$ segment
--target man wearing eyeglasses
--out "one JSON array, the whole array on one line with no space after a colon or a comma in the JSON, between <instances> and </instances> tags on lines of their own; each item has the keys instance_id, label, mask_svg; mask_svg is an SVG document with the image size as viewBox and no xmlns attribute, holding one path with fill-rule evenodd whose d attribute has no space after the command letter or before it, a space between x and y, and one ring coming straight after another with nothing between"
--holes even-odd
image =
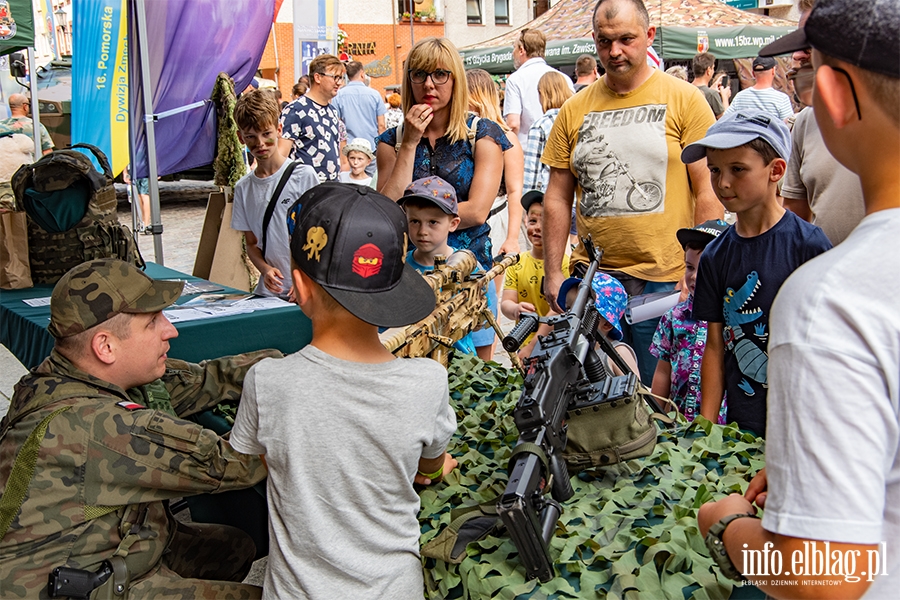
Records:
<instances>
[{"instance_id":1,"label":"man wearing eyeglasses","mask_svg":"<svg viewBox=\"0 0 900 600\"><path fill-rule=\"evenodd\" d=\"M10 94L8 102L12 117L0 121L0 131L7 133L17 133L26 135L33 140L34 127L32 119L28 116L31 106L30 101L25 95L18 94ZM40 123L41 139L41 145L43 154L49 154L54 149L54 144L45 126Z\"/></svg>"},{"instance_id":2,"label":"man wearing eyeglasses","mask_svg":"<svg viewBox=\"0 0 900 600\"><path fill-rule=\"evenodd\" d=\"M282 137L293 142L278 146L281 152L289 150L289 158L313 167L318 175L321 182L338 179L341 169L341 151L346 142L346 130L335 109L331 104L344 82L345 66L336 56L324 54L316 57L309 64L310 87L306 93L286 106L281 115Z\"/></svg>"},{"instance_id":3,"label":"man wearing eyeglasses","mask_svg":"<svg viewBox=\"0 0 900 600\"><path fill-rule=\"evenodd\" d=\"M812 103L814 72L811 60L811 48L794 52L792 56L792 68L788 73L800 102L806 106L797 116L792 131L792 151L781 193L784 200L784 207L806 220L821 227L833 245L837 245L847 237L865 215L862 190L858 176L836 161L826 147L815 118ZM815 0L801 0L800 7L802 11L800 26L804 25Z\"/></svg>"},{"instance_id":4,"label":"man wearing eyeglasses","mask_svg":"<svg viewBox=\"0 0 900 600\"><path fill-rule=\"evenodd\" d=\"M507 78L505 90L503 115L508 125L517 135L524 148L526 144L529 130L532 123L543 115L542 109L538 93L538 82L545 73L557 70L547 64L544 58L546 39L541 31L534 29L524 29L515 43L513 53L513 61L516 71ZM566 77L569 86L574 92L574 87L570 78Z\"/></svg>"}]
</instances>

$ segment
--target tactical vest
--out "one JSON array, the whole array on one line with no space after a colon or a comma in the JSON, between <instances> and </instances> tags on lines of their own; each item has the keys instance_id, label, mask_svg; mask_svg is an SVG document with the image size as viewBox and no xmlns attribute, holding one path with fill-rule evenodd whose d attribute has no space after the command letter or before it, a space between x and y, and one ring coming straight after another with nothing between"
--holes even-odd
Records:
<instances>
[{"instance_id":1,"label":"tactical vest","mask_svg":"<svg viewBox=\"0 0 900 600\"><path fill-rule=\"evenodd\" d=\"M44 156L32 165L24 165L17 170L11 181L17 204L28 213L29 260L33 282L37 284L54 284L70 269L86 261L101 258L118 258L143 268L144 263L129 228L119 223L116 211L117 204L112 172L106 156L99 148L88 144L75 144L71 148L86 148L92 152L103 169L102 173L98 172L89 158L80 152L70 149L58 150Z\"/></svg>"}]
</instances>

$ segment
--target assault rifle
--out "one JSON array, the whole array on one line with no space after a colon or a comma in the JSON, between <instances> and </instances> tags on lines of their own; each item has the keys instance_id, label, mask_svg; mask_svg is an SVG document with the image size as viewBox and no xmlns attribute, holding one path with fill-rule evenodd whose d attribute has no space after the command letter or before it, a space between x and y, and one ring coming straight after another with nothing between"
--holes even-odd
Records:
<instances>
[{"instance_id":1,"label":"assault rifle","mask_svg":"<svg viewBox=\"0 0 900 600\"><path fill-rule=\"evenodd\" d=\"M640 385L637 378L597 328L601 317L595 306L590 283L598 268L602 252L595 249L589 237L584 242L590 263L569 311L559 316L540 318L533 313L522 315L519 323L503 340L503 347L513 353L542 322L551 326L552 332L539 338L534 351L527 361L524 388L513 414L520 437L510 457L508 485L498 501L497 510L518 551L528 577L546 582L556 575L547 549L562 511L560 503L572 498L573 492L567 467L562 455L566 446L568 411L589 409L599 403L633 397ZM625 375L611 378L594 346L598 342L601 348ZM657 412L664 412L651 397L645 396Z\"/></svg>"},{"instance_id":2,"label":"assault rifle","mask_svg":"<svg viewBox=\"0 0 900 600\"><path fill-rule=\"evenodd\" d=\"M487 286L507 268L519 262L517 254L503 256L488 272L474 273L478 265L475 255L470 250L458 250L446 259L436 257L434 271L423 276L435 292L436 306L431 314L419 322L399 330L389 330L382 335L382 344L397 357L429 357L447 366L450 348L458 341L481 326L486 321L502 336L494 316L487 307ZM511 355L514 365L520 366L514 351Z\"/></svg>"}]
</instances>

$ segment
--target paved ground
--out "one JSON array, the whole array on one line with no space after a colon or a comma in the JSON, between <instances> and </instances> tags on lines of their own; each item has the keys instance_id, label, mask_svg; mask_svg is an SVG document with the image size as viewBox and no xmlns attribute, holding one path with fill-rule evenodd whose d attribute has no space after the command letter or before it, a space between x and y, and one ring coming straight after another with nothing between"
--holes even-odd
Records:
<instances>
[{"instance_id":1,"label":"paved ground","mask_svg":"<svg viewBox=\"0 0 900 600\"><path fill-rule=\"evenodd\" d=\"M200 182L184 180L180 182L160 182L161 217L163 226L163 261L165 266L190 274L192 271L204 219L208 195L219 188L210 182ZM131 226L132 222L131 211L124 185L117 185L117 193L120 199L119 210L119 218L122 223ZM139 246L146 261L159 262L154 255L152 236L139 236Z\"/></svg>"}]
</instances>

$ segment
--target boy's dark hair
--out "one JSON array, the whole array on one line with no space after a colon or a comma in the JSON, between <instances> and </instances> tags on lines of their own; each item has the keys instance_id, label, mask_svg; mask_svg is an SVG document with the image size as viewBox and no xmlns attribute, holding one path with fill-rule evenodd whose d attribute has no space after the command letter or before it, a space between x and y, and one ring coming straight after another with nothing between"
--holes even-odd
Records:
<instances>
[{"instance_id":1,"label":"boy's dark hair","mask_svg":"<svg viewBox=\"0 0 900 600\"><path fill-rule=\"evenodd\" d=\"M597 63L593 56L587 54L581 54L578 58L575 65L575 74L579 77L589 75L595 71L597 67Z\"/></svg>"},{"instance_id":2,"label":"boy's dark hair","mask_svg":"<svg viewBox=\"0 0 900 600\"><path fill-rule=\"evenodd\" d=\"M361 62L353 60L346 63L346 72L348 79L353 79L363 70L363 66Z\"/></svg>"},{"instance_id":3,"label":"boy's dark hair","mask_svg":"<svg viewBox=\"0 0 900 600\"><path fill-rule=\"evenodd\" d=\"M710 53L698 53L692 60L692 70L694 77L703 76L710 67L715 67L716 61L716 57Z\"/></svg>"},{"instance_id":4,"label":"boy's dark hair","mask_svg":"<svg viewBox=\"0 0 900 600\"><path fill-rule=\"evenodd\" d=\"M713 240L711 239L708 241L703 243L696 241L689 241L684 245L684 249L687 250L689 249L701 252L705 250L706 246Z\"/></svg>"},{"instance_id":5,"label":"boy's dark hair","mask_svg":"<svg viewBox=\"0 0 900 600\"><path fill-rule=\"evenodd\" d=\"M444 212L441 208L434 203L424 199L418 198L414 196L404 198L403 205L404 210L411 206L419 209L428 208L436 208L452 219L458 217L458 215Z\"/></svg>"},{"instance_id":6,"label":"boy's dark hair","mask_svg":"<svg viewBox=\"0 0 900 600\"><path fill-rule=\"evenodd\" d=\"M859 77L858 87L867 89L873 100L892 121L895 125L900 126L900 111L898 107L900 103L900 79L859 67L856 67L856 73ZM821 52L822 63L832 67L841 67L840 60Z\"/></svg>"},{"instance_id":7,"label":"boy's dark hair","mask_svg":"<svg viewBox=\"0 0 900 600\"><path fill-rule=\"evenodd\" d=\"M766 165L770 164L775 159L780 157L772 145L761 138L756 138L745 144L760 155L763 159Z\"/></svg>"},{"instance_id":8,"label":"boy's dark hair","mask_svg":"<svg viewBox=\"0 0 900 600\"><path fill-rule=\"evenodd\" d=\"M233 115L238 128L242 130L253 129L257 131L262 131L273 126L277 127L281 111L274 94L268 90L256 89L244 94L237 100Z\"/></svg>"}]
</instances>

